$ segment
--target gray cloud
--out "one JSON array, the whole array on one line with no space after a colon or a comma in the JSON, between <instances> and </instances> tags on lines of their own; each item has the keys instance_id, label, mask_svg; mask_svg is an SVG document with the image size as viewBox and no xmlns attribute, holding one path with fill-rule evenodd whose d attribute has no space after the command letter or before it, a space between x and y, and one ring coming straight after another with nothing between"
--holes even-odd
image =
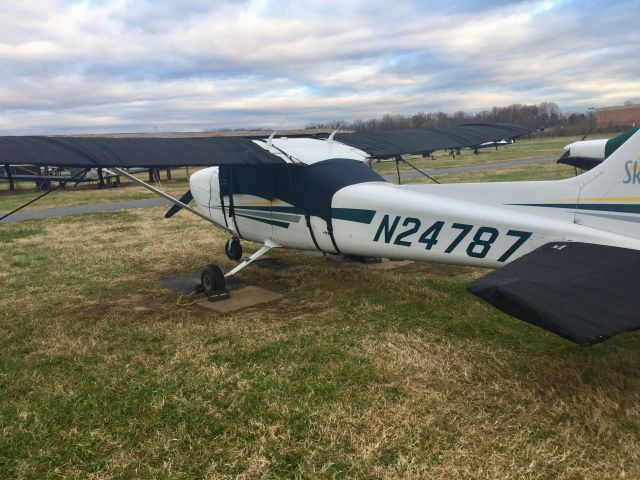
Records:
<instances>
[{"instance_id":1,"label":"gray cloud","mask_svg":"<svg viewBox=\"0 0 640 480\"><path fill-rule=\"evenodd\" d=\"M501 104L554 101L567 110L624 102L640 90L640 67L633 52L640 36L634 24L640 13L638 2L507 1L499 2L456 1L437 4L421 2L343 2L335 6L325 2L215 1L190 0L186 2L114 0L76 2L61 0L26 0L4 7L0 25L0 134L63 132L160 130L279 125L288 114L291 127L319 120L365 118L382 114L438 110L448 111L482 109Z\"/></svg>"}]
</instances>

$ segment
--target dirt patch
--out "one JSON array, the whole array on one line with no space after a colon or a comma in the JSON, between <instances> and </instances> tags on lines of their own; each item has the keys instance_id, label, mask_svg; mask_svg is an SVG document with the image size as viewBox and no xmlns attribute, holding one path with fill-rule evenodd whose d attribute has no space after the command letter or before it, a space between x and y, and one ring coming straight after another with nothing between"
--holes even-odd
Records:
<instances>
[{"instance_id":1,"label":"dirt patch","mask_svg":"<svg viewBox=\"0 0 640 480\"><path fill-rule=\"evenodd\" d=\"M254 307L279 300L284 296L268 290L253 286L246 286L232 291L228 299L212 302L206 299L202 300L198 300L195 304L202 309L219 313L230 313L247 308Z\"/></svg>"}]
</instances>

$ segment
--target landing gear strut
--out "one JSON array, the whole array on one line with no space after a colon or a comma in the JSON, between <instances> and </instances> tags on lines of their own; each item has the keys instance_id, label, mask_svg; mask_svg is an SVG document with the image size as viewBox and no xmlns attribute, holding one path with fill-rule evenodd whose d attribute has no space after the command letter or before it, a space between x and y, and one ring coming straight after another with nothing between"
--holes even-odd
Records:
<instances>
[{"instance_id":1,"label":"landing gear strut","mask_svg":"<svg viewBox=\"0 0 640 480\"><path fill-rule=\"evenodd\" d=\"M237 261L242 257L243 252L242 247L240 241L237 237L233 237L225 243L225 253L230 260Z\"/></svg>"},{"instance_id":2,"label":"landing gear strut","mask_svg":"<svg viewBox=\"0 0 640 480\"><path fill-rule=\"evenodd\" d=\"M209 264L202 270L201 277L201 288L208 297L209 301L215 301L229 298L229 292L225 287L225 278L235 274L274 248L280 247L280 245L267 239L262 247L244 260L228 273L224 274L218 266L214 264ZM229 240L225 246L225 251L230 259L237 260L242 256L242 249L238 238L234 237ZM233 258L230 253L234 254Z\"/></svg>"}]
</instances>

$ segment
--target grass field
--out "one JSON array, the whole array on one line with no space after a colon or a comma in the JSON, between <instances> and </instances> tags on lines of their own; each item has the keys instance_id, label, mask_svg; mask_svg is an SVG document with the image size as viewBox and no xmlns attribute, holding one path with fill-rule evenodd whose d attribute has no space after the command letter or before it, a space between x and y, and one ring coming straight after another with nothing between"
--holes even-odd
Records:
<instances>
[{"instance_id":1,"label":"grass field","mask_svg":"<svg viewBox=\"0 0 640 480\"><path fill-rule=\"evenodd\" d=\"M157 283L163 278L197 270L213 260L229 268L232 264L220 255L226 237L197 218L182 213L165 221L159 208L0 225L0 478L258 478L498 478L575 479L640 478L640 333L625 334L594 347L580 347L496 311L467 293L464 285L486 272L480 269L415 263L389 272L280 250L271 255L285 268L278 270L250 267L240 275L247 282L286 294L281 301L223 316L202 311ZM569 176L572 171L551 165L481 172L451 177L447 181L492 180Z\"/></svg>"}]
</instances>

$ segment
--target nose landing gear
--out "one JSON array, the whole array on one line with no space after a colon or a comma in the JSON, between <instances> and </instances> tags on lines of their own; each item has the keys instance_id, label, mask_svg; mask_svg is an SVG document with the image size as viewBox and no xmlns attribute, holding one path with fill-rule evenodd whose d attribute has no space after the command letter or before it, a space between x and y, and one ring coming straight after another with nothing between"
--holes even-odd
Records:
<instances>
[{"instance_id":1,"label":"nose landing gear","mask_svg":"<svg viewBox=\"0 0 640 480\"><path fill-rule=\"evenodd\" d=\"M243 252L242 247L240 241L237 237L233 237L225 243L225 253L230 260L237 261L242 257Z\"/></svg>"}]
</instances>

